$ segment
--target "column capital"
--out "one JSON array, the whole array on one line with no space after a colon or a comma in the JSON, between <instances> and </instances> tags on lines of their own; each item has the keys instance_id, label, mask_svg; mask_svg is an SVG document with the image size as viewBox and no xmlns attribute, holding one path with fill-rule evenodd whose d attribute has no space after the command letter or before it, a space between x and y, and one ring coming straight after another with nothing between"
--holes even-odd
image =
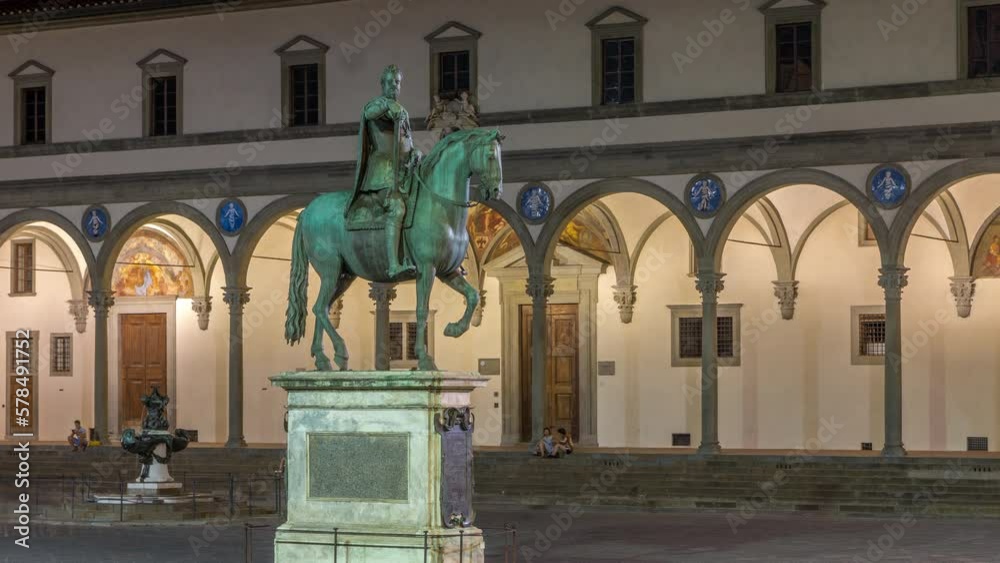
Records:
<instances>
[{"instance_id":1,"label":"column capital","mask_svg":"<svg viewBox=\"0 0 1000 563\"><path fill-rule=\"evenodd\" d=\"M908 278L907 273L910 269L900 266L889 266L880 268L879 273L878 285L883 288L886 300L900 300L902 295L902 290L908 285Z\"/></svg>"},{"instance_id":2,"label":"column capital","mask_svg":"<svg viewBox=\"0 0 1000 563\"><path fill-rule=\"evenodd\" d=\"M212 310L212 296L204 296L202 297L194 297L192 300L192 309L197 315L199 328L204 331L208 329L210 314Z\"/></svg>"},{"instance_id":3,"label":"column capital","mask_svg":"<svg viewBox=\"0 0 1000 563\"><path fill-rule=\"evenodd\" d=\"M950 278L951 282L950 289L956 303L957 313L960 318L965 318L969 317L971 313L971 309L976 287L976 277L955 276Z\"/></svg>"},{"instance_id":4,"label":"column capital","mask_svg":"<svg viewBox=\"0 0 1000 563\"><path fill-rule=\"evenodd\" d=\"M637 286L632 285L630 281L626 281L612 287L613 291L613 299L618 306L620 319L623 324L627 324L632 323L634 308L637 298Z\"/></svg>"},{"instance_id":5,"label":"column capital","mask_svg":"<svg viewBox=\"0 0 1000 563\"><path fill-rule=\"evenodd\" d=\"M696 289L702 296L702 301L715 301L718 295L724 288L724 278L726 274L712 271L700 271L696 273L696 281L695 283Z\"/></svg>"},{"instance_id":6,"label":"column capital","mask_svg":"<svg viewBox=\"0 0 1000 563\"><path fill-rule=\"evenodd\" d=\"M93 291L88 291L88 304L94 308L95 316L107 316L110 309L115 303L114 292L112 291L95 290Z\"/></svg>"},{"instance_id":7,"label":"column capital","mask_svg":"<svg viewBox=\"0 0 1000 563\"><path fill-rule=\"evenodd\" d=\"M554 293L554 278L546 275L541 275L529 274L526 287L526 292L532 299L536 303L540 302L543 303Z\"/></svg>"},{"instance_id":8,"label":"column capital","mask_svg":"<svg viewBox=\"0 0 1000 563\"><path fill-rule=\"evenodd\" d=\"M369 284L369 297L378 305L384 305L388 306L397 296L395 284L391 283L371 282Z\"/></svg>"},{"instance_id":9,"label":"column capital","mask_svg":"<svg viewBox=\"0 0 1000 563\"><path fill-rule=\"evenodd\" d=\"M77 300L71 300L67 301L69 314L74 318L76 326L76 331L81 334L85 333L89 310L88 301L81 299Z\"/></svg>"},{"instance_id":10,"label":"column capital","mask_svg":"<svg viewBox=\"0 0 1000 563\"><path fill-rule=\"evenodd\" d=\"M223 301L230 307L230 314L241 314L243 309L250 299L250 288L243 286L226 286L222 288L223 290Z\"/></svg>"},{"instance_id":11,"label":"column capital","mask_svg":"<svg viewBox=\"0 0 1000 563\"><path fill-rule=\"evenodd\" d=\"M795 280L784 280L782 281L773 281L774 289L774 295L778 300L783 320L790 320L794 317L794 313L798 294L798 286L799 282Z\"/></svg>"}]
</instances>

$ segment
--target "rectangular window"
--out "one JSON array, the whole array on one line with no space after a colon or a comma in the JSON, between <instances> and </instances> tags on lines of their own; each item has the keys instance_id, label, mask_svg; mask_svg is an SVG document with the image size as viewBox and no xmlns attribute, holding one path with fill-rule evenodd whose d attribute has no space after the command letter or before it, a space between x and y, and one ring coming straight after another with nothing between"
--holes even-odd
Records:
<instances>
[{"instance_id":1,"label":"rectangular window","mask_svg":"<svg viewBox=\"0 0 1000 563\"><path fill-rule=\"evenodd\" d=\"M72 338L71 334L52 334L50 357L50 375L55 376L72 376Z\"/></svg>"},{"instance_id":2,"label":"rectangular window","mask_svg":"<svg viewBox=\"0 0 1000 563\"><path fill-rule=\"evenodd\" d=\"M290 100L290 126L306 126L319 124L319 110L320 106L319 91L319 64L303 64L301 65L292 65L288 67Z\"/></svg>"},{"instance_id":3,"label":"rectangular window","mask_svg":"<svg viewBox=\"0 0 1000 563\"><path fill-rule=\"evenodd\" d=\"M885 326L886 322L884 314L875 313L873 314L859 314L858 319L859 351L859 355L863 357L885 357Z\"/></svg>"},{"instance_id":4,"label":"rectangular window","mask_svg":"<svg viewBox=\"0 0 1000 563\"><path fill-rule=\"evenodd\" d=\"M29 241L27 242L14 242L12 245L12 258L11 262L12 268L12 295L30 295L35 293L35 288L34 284L35 278L34 242Z\"/></svg>"},{"instance_id":5,"label":"rectangular window","mask_svg":"<svg viewBox=\"0 0 1000 563\"><path fill-rule=\"evenodd\" d=\"M702 317L683 317L678 319L680 331L680 359L700 359L702 350ZM719 358L733 358L735 349L734 341L733 318L720 316L717 319L717 354Z\"/></svg>"},{"instance_id":6,"label":"rectangular window","mask_svg":"<svg viewBox=\"0 0 1000 563\"><path fill-rule=\"evenodd\" d=\"M391 311L389 327L389 356L391 369L408 369L417 367L418 361L416 350L416 339L417 328L416 315L414 311ZM435 311L431 311L428 318L428 324L425 338L429 352L433 355L433 336Z\"/></svg>"},{"instance_id":7,"label":"rectangular window","mask_svg":"<svg viewBox=\"0 0 1000 563\"><path fill-rule=\"evenodd\" d=\"M161 77L150 77L150 123L149 132L154 136L177 135L177 76L163 76Z\"/></svg>"},{"instance_id":8,"label":"rectangular window","mask_svg":"<svg viewBox=\"0 0 1000 563\"><path fill-rule=\"evenodd\" d=\"M439 70L438 95L443 99L457 98L463 92L470 92L470 55L469 51L440 52L438 56Z\"/></svg>"},{"instance_id":9,"label":"rectangular window","mask_svg":"<svg viewBox=\"0 0 1000 563\"><path fill-rule=\"evenodd\" d=\"M1000 4L977 6L968 8L968 77L973 78L991 76L1000 76Z\"/></svg>"},{"instance_id":10,"label":"rectangular window","mask_svg":"<svg viewBox=\"0 0 1000 563\"><path fill-rule=\"evenodd\" d=\"M790 92L807 91L811 89L813 84L813 50L812 23L808 22L798 23L781 24L776 26L776 81L775 92Z\"/></svg>"},{"instance_id":11,"label":"rectangular window","mask_svg":"<svg viewBox=\"0 0 1000 563\"><path fill-rule=\"evenodd\" d=\"M636 60L635 51L636 41L635 37L623 37L621 38L610 38L602 40L602 104L610 105L635 102L636 96Z\"/></svg>"},{"instance_id":12,"label":"rectangular window","mask_svg":"<svg viewBox=\"0 0 1000 563\"><path fill-rule=\"evenodd\" d=\"M43 144L47 142L46 135L46 86L40 86L21 88L21 144Z\"/></svg>"},{"instance_id":13,"label":"rectangular window","mask_svg":"<svg viewBox=\"0 0 1000 563\"><path fill-rule=\"evenodd\" d=\"M17 369L18 365L26 366L29 372L29 376L33 376L37 375L37 363L39 351L37 347L39 332L30 330L27 348L22 344L20 349L25 351L18 356L17 349L18 351L17 343L26 339L18 337L16 332L7 332L7 344L8 376L17 377Z\"/></svg>"}]
</instances>

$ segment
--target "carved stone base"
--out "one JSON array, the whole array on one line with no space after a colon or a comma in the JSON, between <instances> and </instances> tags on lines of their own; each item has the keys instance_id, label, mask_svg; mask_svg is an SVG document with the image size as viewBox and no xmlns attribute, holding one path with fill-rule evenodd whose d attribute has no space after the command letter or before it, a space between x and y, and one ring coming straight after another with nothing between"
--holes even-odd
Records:
<instances>
[{"instance_id":1,"label":"carved stone base","mask_svg":"<svg viewBox=\"0 0 1000 563\"><path fill-rule=\"evenodd\" d=\"M369 371L365 372L287 372L271 378L272 384L288 391L288 451L287 455L288 519L275 533L275 562L333 561L335 548L338 560L403 563L424 561L424 533L428 534L427 562L459 561L459 543L462 561L484 562L484 543L477 528L473 527L471 510L472 418L469 406L472 389L484 386L488 380L474 373Z\"/></svg>"}]
</instances>

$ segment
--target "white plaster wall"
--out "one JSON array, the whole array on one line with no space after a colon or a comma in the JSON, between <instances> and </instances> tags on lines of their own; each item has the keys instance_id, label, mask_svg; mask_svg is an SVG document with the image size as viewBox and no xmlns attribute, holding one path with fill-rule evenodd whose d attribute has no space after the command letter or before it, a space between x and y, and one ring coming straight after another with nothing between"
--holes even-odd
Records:
<instances>
[{"instance_id":1,"label":"white plaster wall","mask_svg":"<svg viewBox=\"0 0 1000 563\"><path fill-rule=\"evenodd\" d=\"M93 425L91 401L84 400L88 392L92 398L93 363L92 356L87 353L93 346L91 321L86 334L76 333L74 318L69 315L66 301L72 298L66 273L42 271L36 271L36 296L10 297L10 269L4 268L0 273L0 335L4 337L2 344L4 365L2 386L3 420L0 424L8 432L7 424L8 410L12 408L7 397L9 380L6 376L7 346L6 333L22 328L39 332L39 340L33 353L37 356L38 371L34 401L38 418L38 439L45 441L64 441L75 419L79 419L86 428ZM52 333L71 333L73 342L73 371L71 377L59 376L51 377L49 362ZM37 240L35 245L37 269L60 270L64 267L51 248ZM9 267L11 258L11 243L6 241L0 248L0 264Z\"/></svg>"}]
</instances>

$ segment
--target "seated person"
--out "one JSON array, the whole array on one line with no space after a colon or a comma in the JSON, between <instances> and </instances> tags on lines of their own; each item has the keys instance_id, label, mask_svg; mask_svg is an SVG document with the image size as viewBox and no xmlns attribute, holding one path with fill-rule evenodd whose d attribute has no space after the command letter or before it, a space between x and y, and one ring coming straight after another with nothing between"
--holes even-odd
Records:
<instances>
[{"instance_id":1,"label":"seated person","mask_svg":"<svg viewBox=\"0 0 1000 563\"><path fill-rule=\"evenodd\" d=\"M554 457L560 457L563 455L567 455L572 453L574 448L574 444L571 437L564 428L559 428L558 431L559 436L556 442Z\"/></svg>"},{"instance_id":2,"label":"seated person","mask_svg":"<svg viewBox=\"0 0 1000 563\"><path fill-rule=\"evenodd\" d=\"M550 428L546 427L543 430L543 435L536 445L534 455L542 457L554 457L555 451L555 446L553 437Z\"/></svg>"},{"instance_id":3,"label":"seated person","mask_svg":"<svg viewBox=\"0 0 1000 563\"><path fill-rule=\"evenodd\" d=\"M73 447L73 451L78 451L85 450L88 445L86 429L82 428L80 421L76 420L69 436L68 437L68 443Z\"/></svg>"}]
</instances>

